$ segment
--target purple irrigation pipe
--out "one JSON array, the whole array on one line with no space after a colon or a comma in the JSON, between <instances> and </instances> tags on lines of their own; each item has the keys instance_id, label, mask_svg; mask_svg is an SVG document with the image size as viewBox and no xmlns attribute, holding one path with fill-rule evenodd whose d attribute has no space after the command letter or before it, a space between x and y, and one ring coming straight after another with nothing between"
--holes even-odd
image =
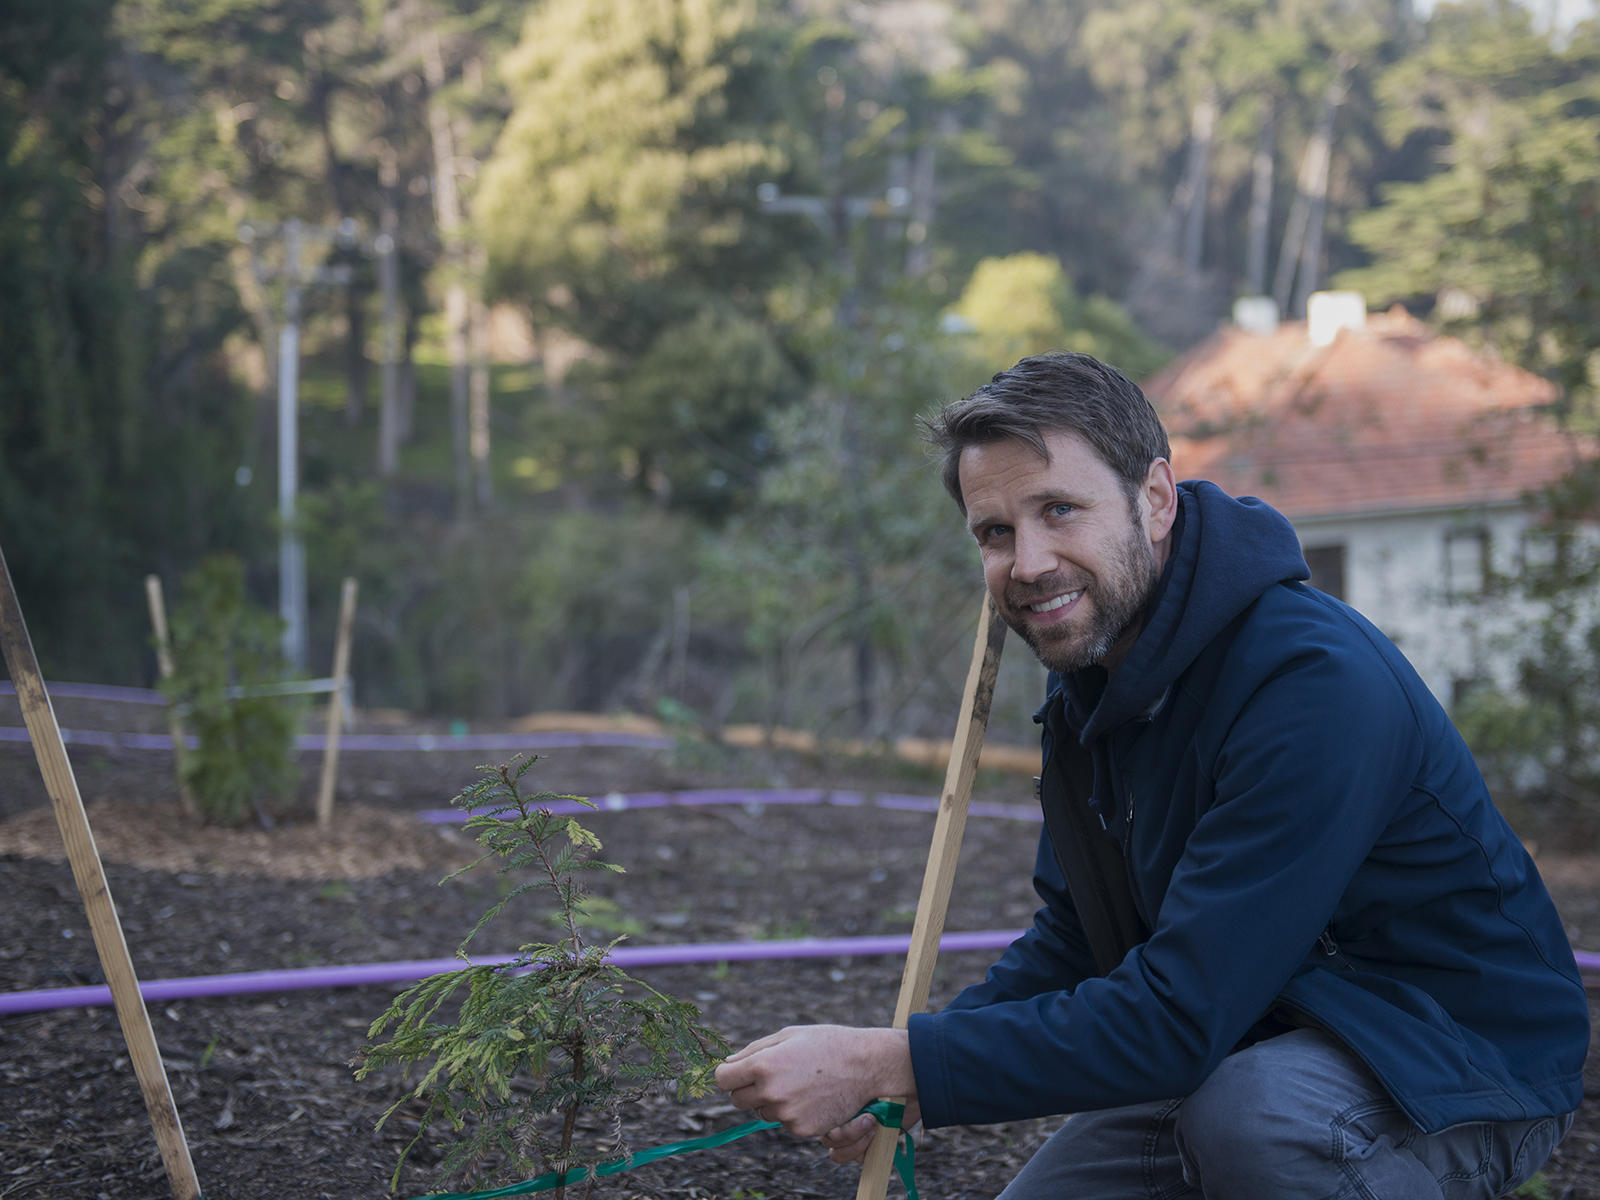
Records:
<instances>
[{"instance_id":1,"label":"purple irrigation pipe","mask_svg":"<svg viewBox=\"0 0 1600 1200\"><path fill-rule=\"evenodd\" d=\"M848 807L872 806L903 811L937 812L939 800L925 796L818 789L698 789L670 792L612 793L592 798L593 806L603 812L682 806L823 804ZM1038 823L1043 819L1039 809L1030 805L972 802L969 807L969 815L1011 819ZM458 809L424 809L417 814L426 823L449 824L465 822L467 816ZM580 814L594 810L587 804L557 800L545 806L556 814Z\"/></svg>"},{"instance_id":2,"label":"purple irrigation pipe","mask_svg":"<svg viewBox=\"0 0 1600 1200\"><path fill-rule=\"evenodd\" d=\"M449 958L337 966L286 969L144 981L139 985L146 1003L258 993L406 983L462 967L461 959ZM909 950L909 935L814 938L785 941L721 942L616 948L609 958L624 968L784 959L903 955ZM112 1002L109 988L103 984L0 994L0 1016L71 1007L105 1006ZM995 930L945 934L940 946L945 952L998 949L1010 944L1021 932ZM476 958L477 965L498 965L513 961L511 955Z\"/></svg>"},{"instance_id":3,"label":"purple irrigation pipe","mask_svg":"<svg viewBox=\"0 0 1600 1200\"><path fill-rule=\"evenodd\" d=\"M46 683L46 690L52 696L159 705L165 705L168 699L158 691L148 689L96 684ZM0 681L0 695L15 695L15 686L9 681Z\"/></svg>"},{"instance_id":4,"label":"purple irrigation pipe","mask_svg":"<svg viewBox=\"0 0 1600 1200\"><path fill-rule=\"evenodd\" d=\"M270 992L400 984L459 968L462 960L452 958L262 971L146 981L139 984L146 1003ZM786 959L905 955L910 945L907 935L781 941L724 942L617 948L610 960L625 968ZM108 986L89 985L0 994L0 1017L71 1007L107 1006L112 1002ZM1022 931L994 930L944 934L941 951L994 950L1008 946ZM1590 977L1600 975L1600 953L1576 952L1579 969ZM510 955L478 958L479 965L497 965L512 961Z\"/></svg>"},{"instance_id":5,"label":"purple irrigation pipe","mask_svg":"<svg viewBox=\"0 0 1600 1200\"><path fill-rule=\"evenodd\" d=\"M574 731L518 734L415 735L345 734L340 741L340 750L401 751L459 751L512 750L612 746L652 749L671 749L675 743L671 737L614 731ZM62 729L65 743L114 749L171 751L172 741L168 734L117 733ZM24 727L0 727L0 742L27 742L30 736ZM302 750L325 750L326 735L299 736L296 746ZM185 740L191 748L199 744L192 735Z\"/></svg>"}]
</instances>

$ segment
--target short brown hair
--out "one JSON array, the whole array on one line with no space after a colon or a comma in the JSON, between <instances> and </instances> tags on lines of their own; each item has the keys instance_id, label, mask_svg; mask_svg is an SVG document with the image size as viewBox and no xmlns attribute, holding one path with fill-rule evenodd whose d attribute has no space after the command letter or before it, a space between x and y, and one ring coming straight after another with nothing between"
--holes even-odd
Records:
<instances>
[{"instance_id":1,"label":"short brown hair","mask_svg":"<svg viewBox=\"0 0 1600 1200\"><path fill-rule=\"evenodd\" d=\"M944 454L942 482L965 512L959 479L960 454L967 447L1016 437L1046 455L1045 434L1066 431L1083 438L1116 474L1130 497L1136 494L1155 458L1171 459L1170 442L1154 409L1141 389L1118 370L1084 353L1054 352L1023 359L962 400L952 402L921 422L928 441Z\"/></svg>"}]
</instances>

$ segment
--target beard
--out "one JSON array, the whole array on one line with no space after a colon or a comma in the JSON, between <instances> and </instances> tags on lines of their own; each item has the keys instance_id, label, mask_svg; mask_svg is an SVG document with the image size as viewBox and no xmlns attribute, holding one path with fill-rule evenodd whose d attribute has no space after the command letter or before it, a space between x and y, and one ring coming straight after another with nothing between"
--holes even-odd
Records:
<instances>
[{"instance_id":1,"label":"beard","mask_svg":"<svg viewBox=\"0 0 1600 1200\"><path fill-rule=\"evenodd\" d=\"M1142 627L1145 611L1160 577L1152 545L1136 525L1117 548L1107 571L1082 583L1069 582L1068 576L1058 572L1029 584L1008 586L1001 612L1003 618L1049 670L1065 675L1100 663L1114 650L1126 651ZM1088 603L1087 626L1077 621L1041 628L1026 620L1026 605L1081 587Z\"/></svg>"}]
</instances>

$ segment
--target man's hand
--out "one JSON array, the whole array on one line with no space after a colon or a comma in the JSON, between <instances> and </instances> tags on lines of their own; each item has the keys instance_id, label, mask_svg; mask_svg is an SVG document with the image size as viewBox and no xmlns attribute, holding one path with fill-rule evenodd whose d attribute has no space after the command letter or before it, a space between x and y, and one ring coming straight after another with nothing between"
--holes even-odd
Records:
<instances>
[{"instance_id":1,"label":"man's hand","mask_svg":"<svg viewBox=\"0 0 1600 1200\"><path fill-rule=\"evenodd\" d=\"M875 1118L870 1115L863 1115L825 1133L820 1140L829 1150L830 1160L841 1164L862 1160L870 1147L879 1126ZM901 1125L902 1130L910 1130L920 1119L920 1108L915 1100L908 1100Z\"/></svg>"},{"instance_id":2,"label":"man's hand","mask_svg":"<svg viewBox=\"0 0 1600 1200\"><path fill-rule=\"evenodd\" d=\"M733 1105L782 1124L789 1133L806 1138L839 1132L841 1142L829 1150L852 1148L857 1139L839 1131L855 1127L854 1117L865 1104L881 1096L916 1097L907 1033L903 1030L823 1025L787 1028L752 1043L732 1055L716 1069L716 1085L729 1092Z\"/></svg>"}]
</instances>

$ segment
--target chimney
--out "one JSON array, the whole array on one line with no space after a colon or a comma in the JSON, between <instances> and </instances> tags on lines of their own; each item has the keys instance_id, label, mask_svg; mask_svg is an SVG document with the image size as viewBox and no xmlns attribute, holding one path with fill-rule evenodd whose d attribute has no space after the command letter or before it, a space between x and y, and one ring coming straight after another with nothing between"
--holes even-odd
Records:
<instances>
[{"instance_id":1,"label":"chimney","mask_svg":"<svg viewBox=\"0 0 1600 1200\"><path fill-rule=\"evenodd\" d=\"M1326 346L1331 344L1342 329L1359 330L1365 327L1366 309L1363 293L1353 291L1323 291L1310 294L1307 305L1307 319L1308 339L1313 346Z\"/></svg>"},{"instance_id":2,"label":"chimney","mask_svg":"<svg viewBox=\"0 0 1600 1200\"><path fill-rule=\"evenodd\" d=\"M1236 298L1232 310L1233 324L1244 332L1262 335L1268 335L1276 332L1279 322L1279 313L1275 300L1268 296L1253 295Z\"/></svg>"}]
</instances>

